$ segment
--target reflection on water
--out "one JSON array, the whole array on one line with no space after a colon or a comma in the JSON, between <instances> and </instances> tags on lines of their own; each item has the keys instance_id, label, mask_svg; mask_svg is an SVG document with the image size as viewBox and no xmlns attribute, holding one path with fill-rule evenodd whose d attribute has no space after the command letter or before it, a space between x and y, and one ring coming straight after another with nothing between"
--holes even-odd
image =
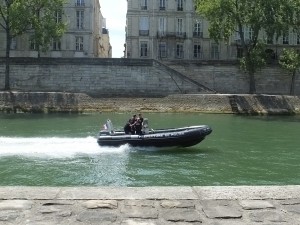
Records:
<instances>
[{"instance_id":1,"label":"reflection on water","mask_svg":"<svg viewBox=\"0 0 300 225\"><path fill-rule=\"evenodd\" d=\"M295 172L300 170L300 142L299 138L300 124L299 116L292 117L264 116L260 117L225 115L195 114L177 114L155 113L144 115L149 118L151 128L177 127L193 125L208 124L213 128L213 133L198 145L188 148L159 149L155 148L133 148L127 145L116 148L98 146L96 139L97 132L107 118L111 119L117 128L121 129L124 122L131 116L128 114L104 114L76 115L30 115L26 114L10 115L0 115L0 185L67 186L119 186L192 185L267 185L300 184L300 173Z\"/></svg>"}]
</instances>

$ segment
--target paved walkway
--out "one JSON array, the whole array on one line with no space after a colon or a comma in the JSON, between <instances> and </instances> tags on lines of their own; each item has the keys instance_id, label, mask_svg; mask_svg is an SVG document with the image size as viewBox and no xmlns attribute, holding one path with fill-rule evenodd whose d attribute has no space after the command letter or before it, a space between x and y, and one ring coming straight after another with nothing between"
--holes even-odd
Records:
<instances>
[{"instance_id":1,"label":"paved walkway","mask_svg":"<svg viewBox=\"0 0 300 225\"><path fill-rule=\"evenodd\" d=\"M90 187L0 187L0 224L52 225L61 224L95 224L146 225L167 224L188 225L197 224L220 225L241 225L245 224L270 225L286 224L291 225L300 225L300 186L236 186L234 187L142 187L138 188Z\"/></svg>"}]
</instances>

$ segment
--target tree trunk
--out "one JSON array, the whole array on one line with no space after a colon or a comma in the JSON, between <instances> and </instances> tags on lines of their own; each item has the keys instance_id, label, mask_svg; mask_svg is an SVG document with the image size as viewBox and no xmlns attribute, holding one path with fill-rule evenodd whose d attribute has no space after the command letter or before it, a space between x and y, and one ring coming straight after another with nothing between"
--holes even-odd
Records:
<instances>
[{"instance_id":1,"label":"tree trunk","mask_svg":"<svg viewBox=\"0 0 300 225\"><path fill-rule=\"evenodd\" d=\"M8 27L6 30L6 52L5 69L5 85L4 90L10 90L10 76L9 78L10 72L10 47L11 41L10 30Z\"/></svg>"},{"instance_id":2,"label":"tree trunk","mask_svg":"<svg viewBox=\"0 0 300 225\"><path fill-rule=\"evenodd\" d=\"M292 78L290 88L290 95L295 95L294 89L295 85L295 83L296 71L294 71L292 75Z\"/></svg>"},{"instance_id":3,"label":"tree trunk","mask_svg":"<svg viewBox=\"0 0 300 225\"><path fill-rule=\"evenodd\" d=\"M249 93L251 94L255 94L256 92L256 90L255 77L253 72L249 72Z\"/></svg>"}]
</instances>

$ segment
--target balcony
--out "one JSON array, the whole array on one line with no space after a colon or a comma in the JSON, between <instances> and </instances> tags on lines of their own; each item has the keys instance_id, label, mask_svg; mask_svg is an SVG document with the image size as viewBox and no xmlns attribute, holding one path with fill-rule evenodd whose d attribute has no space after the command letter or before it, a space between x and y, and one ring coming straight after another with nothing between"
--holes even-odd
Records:
<instances>
[{"instance_id":1,"label":"balcony","mask_svg":"<svg viewBox=\"0 0 300 225\"><path fill-rule=\"evenodd\" d=\"M139 36L149 36L149 30L139 30Z\"/></svg>"},{"instance_id":2,"label":"balcony","mask_svg":"<svg viewBox=\"0 0 300 225\"><path fill-rule=\"evenodd\" d=\"M160 31L158 32L157 33L157 37L160 38L174 38L185 39L186 37L186 32L168 32Z\"/></svg>"},{"instance_id":3,"label":"balcony","mask_svg":"<svg viewBox=\"0 0 300 225\"><path fill-rule=\"evenodd\" d=\"M175 54L175 58L178 59L183 59L184 57L184 51L179 50L181 51L176 51Z\"/></svg>"},{"instance_id":4,"label":"balcony","mask_svg":"<svg viewBox=\"0 0 300 225\"><path fill-rule=\"evenodd\" d=\"M193 58L196 59L203 59L204 57L203 56L203 52L194 52Z\"/></svg>"},{"instance_id":5,"label":"balcony","mask_svg":"<svg viewBox=\"0 0 300 225\"><path fill-rule=\"evenodd\" d=\"M182 39L186 38L186 32L176 32L175 34L176 38L184 38Z\"/></svg>"},{"instance_id":6,"label":"balcony","mask_svg":"<svg viewBox=\"0 0 300 225\"><path fill-rule=\"evenodd\" d=\"M203 38L203 32L193 32L193 37L196 38Z\"/></svg>"},{"instance_id":7,"label":"balcony","mask_svg":"<svg viewBox=\"0 0 300 225\"><path fill-rule=\"evenodd\" d=\"M75 4L76 7L85 7L85 5L84 1L76 1Z\"/></svg>"}]
</instances>

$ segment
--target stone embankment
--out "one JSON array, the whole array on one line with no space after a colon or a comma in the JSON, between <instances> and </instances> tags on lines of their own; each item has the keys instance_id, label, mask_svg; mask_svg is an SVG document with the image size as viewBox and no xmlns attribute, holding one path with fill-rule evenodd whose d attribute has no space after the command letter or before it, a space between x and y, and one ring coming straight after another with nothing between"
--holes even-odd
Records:
<instances>
[{"instance_id":1,"label":"stone embankment","mask_svg":"<svg viewBox=\"0 0 300 225\"><path fill-rule=\"evenodd\" d=\"M141 187L137 188L115 187L0 187L0 225L45 225L70 225L97 224L106 225L110 224L127 225L197 225L201 224L210 225L276 225L281 224L300 225L300 186L241 186L239 187Z\"/></svg>"},{"instance_id":2,"label":"stone embankment","mask_svg":"<svg viewBox=\"0 0 300 225\"><path fill-rule=\"evenodd\" d=\"M0 92L0 112L38 112L42 113L57 112L71 112L75 113L96 112L111 112L115 111L122 112L138 111L145 112L192 112L215 113L259 114L300 114L300 96L266 95L244 95L222 94L198 94L170 95L166 97L156 98L94 98L85 94L77 93L51 92Z\"/></svg>"}]
</instances>

